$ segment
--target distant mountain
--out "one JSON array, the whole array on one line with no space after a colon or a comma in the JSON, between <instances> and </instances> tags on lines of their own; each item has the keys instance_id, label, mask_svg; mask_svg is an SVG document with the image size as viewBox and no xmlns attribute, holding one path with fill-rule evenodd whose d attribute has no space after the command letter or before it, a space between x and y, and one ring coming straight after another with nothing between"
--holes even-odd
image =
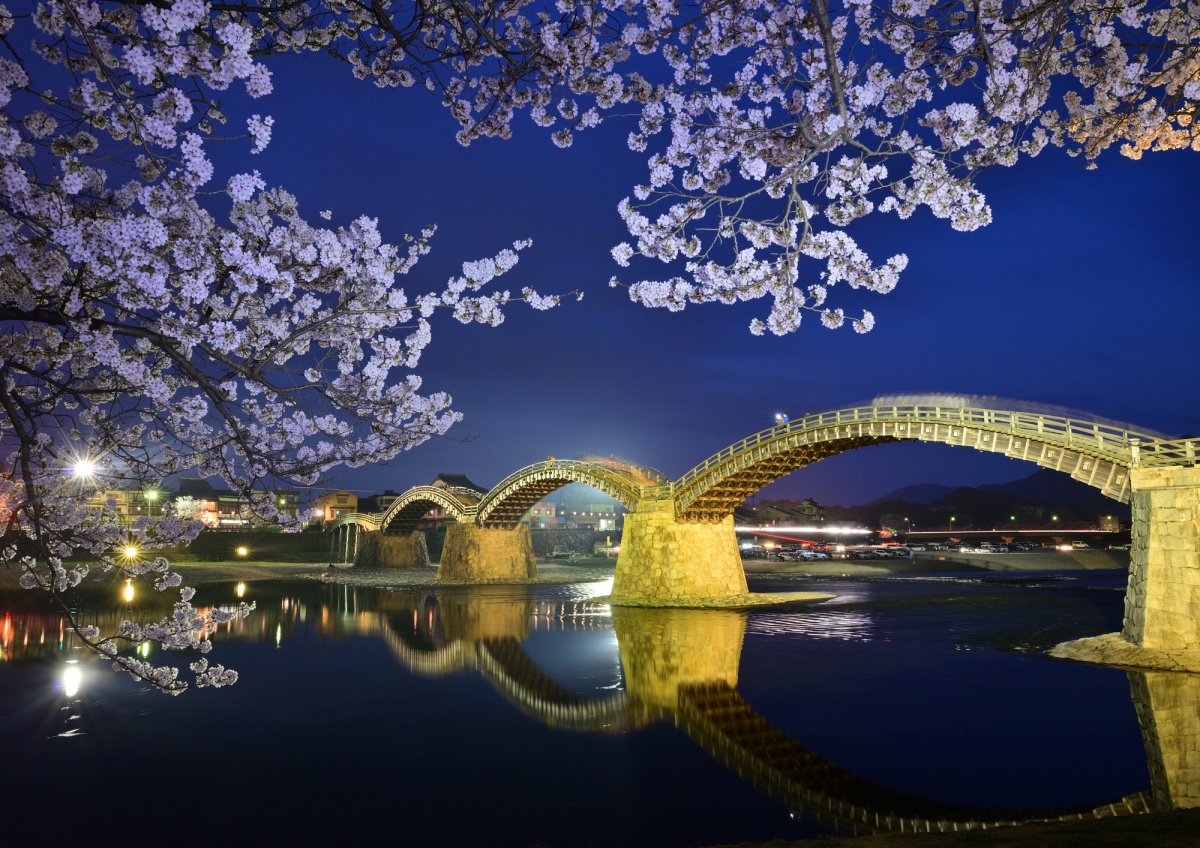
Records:
<instances>
[{"instance_id":1,"label":"distant mountain","mask_svg":"<svg viewBox=\"0 0 1200 848\"><path fill-rule=\"evenodd\" d=\"M1053 506L1068 505L1084 507L1103 507L1113 503L1096 489L1059 472L1047 469L1042 469L1023 479L1002 484L990 484L974 487L972 491L985 492L1005 499L1035 506ZM952 493L970 487L957 487L928 483L904 486L865 505L876 506L890 501L927 505L956 500L949 497Z\"/></svg>"},{"instance_id":2,"label":"distant mountain","mask_svg":"<svg viewBox=\"0 0 1200 848\"><path fill-rule=\"evenodd\" d=\"M899 501L912 504L930 504L941 500L954 491L957 487L928 483L922 483L903 487L873 501L866 505L878 505L886 501Z\"/></svg>"},{"instance_id":3,"label":"distant mountain","mask_svg":"<svg viewBox=\"0 0 1200 848\"><path fill-rule=\"evenodd\" d=\"M1062 473L1047 469L1043 469L1026 478L1008 483L979 486L980 490L1000 495L1034 505L1049 505L1096 506L1102 508L1113 503L1095 488L1076 480Z\"/></svg>"}]
</instances>

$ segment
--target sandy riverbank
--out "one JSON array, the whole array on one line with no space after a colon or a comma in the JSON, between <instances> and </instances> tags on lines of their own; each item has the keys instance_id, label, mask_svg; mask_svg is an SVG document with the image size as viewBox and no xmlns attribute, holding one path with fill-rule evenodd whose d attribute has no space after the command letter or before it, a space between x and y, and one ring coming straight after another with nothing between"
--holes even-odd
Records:
<instances>
[{"instance_id":1,"label":"sandy riverbank","mask_svg":"<svg viewBox=\"0 0 1200 848\"><path fill-rule=\"evenodd\" d=\"M849 577L909 572L981 570L1013 571L1128 568L1129 552L1088 550L1067 552L1052 551L1005 554L966 554L954 552L922 552L913 557L888 560L829 560L798 563L751 559L742 560L747 575L776 574ZM297 562L228 561L224 562L174 562L171 567L189 583L229 580L247 581L269 579L316 579L339 583L381 586L415 586L432 584L436 579L436 567L411 571L388 569L366 570L342 566ZM587 557L568 560L556 559L538 561L538 583L590 582L606 580L613 576L616 559L604 557ZM17 588L19 573L17 568L0 568L0 588ZM88 582L112 581L114 575L96 570L88 576Z\"/></svg>"}]
</instances>

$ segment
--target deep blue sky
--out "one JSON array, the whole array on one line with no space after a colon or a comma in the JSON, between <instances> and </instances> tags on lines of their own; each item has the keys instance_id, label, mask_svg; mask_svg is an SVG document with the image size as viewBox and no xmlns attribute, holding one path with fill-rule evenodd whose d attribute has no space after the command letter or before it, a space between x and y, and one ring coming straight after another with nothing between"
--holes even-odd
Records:
<instances>
[{"instance_id":1,"label":"deep blue sky","mask_svg":"<svg viewBox=\"0 0 1200 848\"><path fill-rule=\"evenodd\" d=\"M448 434L401 456L388 467L343 471L328 482L365 493L429 482L439 471L464 473L485 487L545 456L615 455L678 476L717 450L772 423L773 414L834 409L882 394L937 391L1008 397L1068 407L1171 434L1200 434L1194 325L1200 310L1194 233L1200 185L1200 156L1188 153L1152 154L1135 163L1112 153L1091 173L1056 149L983 177L995 223L973 234L957 233L925 212L906 222L875 214L849 231L877 262L901 250L911 259L896 291L884 297L834 289L835 305L873 310L877 328L867 335L825 330L812 317L789 338L752 337L746 328L753 317L766 317L766 303L693 307L676 314L640 307L606 282L613 273L661 274L659 262L619 270L608 250L627 237L615 207L645 175L645 156L625 149L629 125L616 120L578 137L572 149L560 150L523 114L515 122L514 139L458 146L452 117L425 91L384 91L353 79L346 68L318 57L286 57L274 63L276 92L252 108L275 117L274 141L252 165L298 195L308 216L329 208L337 225L364 214L378 217L385 236L396 239L431 222L439 225L432 251L404 284L413 293L436 288L466 260L491 255L518 239L533 238L517 269L500 281L513 292L528 284L546 293L582 288L586 299L544 313L513 306L501 328L464 327L443 315L419 369L427 390L449 390L465 419ZM1013 480L1035 472L1036 466L974 451L927 445L879 446L823 461L767 488L765 497L812 497L824 504L864 503L905 484L926 482L967 485Z\"/></svg>"}]
</instances>

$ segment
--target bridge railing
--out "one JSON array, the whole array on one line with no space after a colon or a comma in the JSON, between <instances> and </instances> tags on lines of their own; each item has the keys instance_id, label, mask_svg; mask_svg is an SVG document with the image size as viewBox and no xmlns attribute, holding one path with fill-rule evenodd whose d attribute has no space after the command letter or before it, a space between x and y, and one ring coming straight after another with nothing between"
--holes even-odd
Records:
<instances>
[{"instance_id":1,"label":"bridge railing","mask_svg":"<svg viewBox=\"0 0 1200 848\"><path fill-rule=\"evenodd\" d=\"M598 467L626 475L630 473L629 469L635 468L645 472L653 472L653 480L664 482L670 482L667 478L659 472L626 463L602 463L584 460L548 459L545 461L531 464L512 473L494 487L488 494L502 491L514 481L541 470L552 471L560 470L565 471L585 471ZM643 476L652 476L647 473Z\"/></svg>"},{"instance_id":2,"label":"bridge railing","mask_svg":"<svg viewBox=\"0 0 1200 848\"><path fill-rule=\"evenodd\" d=\"M383 513L343 513L333 521L326 524L325 529L329 530L338 528L347 524L373 523L377 525L383 520Z\"/></svg>"},{"instance_id":3,"label":"bridge railing","mask_svg":"<svg viewBox=\"0 0 1200 848\"><path fill-rule=\"evenodd\" d=\"M756 433L722 450L688 472L676 482L677 486L685 485L711 468L750 448L795 433L847 424L875 421L908 421L926 423L981 425L990 430L1008 432L1112 457L1126 464L1133 464L1133 445L1140 443L1143 461L1147 456L1147 446L1165 444L1150 435L1106 424L1043 414L968 407L919 406L901 406L857 407L814 414ZM1160 464L1179 464L1189 448L1194 454L1198 445L1197 440L1190 440L1171 451L1150 451L1168 460Z\"/></svg>"},{"instance_id":4,"label":"bridge railing","mask_svg":"<svg viewBox=\"0 0 1200 848\"><path fill-rule=\"evenodd\" d=\"M460 499L465 497L477 502L483 498L486 493L467 487L446 487L442 490L452 493ZM472 504L463 504L469 506Z\"/></svg>"},{"instance_id":5,"label":"bridge railing","mask_svg":"<svg viewBox=\"0 0 1200 848\"><path fill-rule=\"evenodd\" d=\"M1138 445L1138 465L1145 467L1167 466L1174 465L1195 465L1200 462L1200 439L1181 439L1179 440L1157 440L1150 443Z\"/></svg>"}]
</instances>

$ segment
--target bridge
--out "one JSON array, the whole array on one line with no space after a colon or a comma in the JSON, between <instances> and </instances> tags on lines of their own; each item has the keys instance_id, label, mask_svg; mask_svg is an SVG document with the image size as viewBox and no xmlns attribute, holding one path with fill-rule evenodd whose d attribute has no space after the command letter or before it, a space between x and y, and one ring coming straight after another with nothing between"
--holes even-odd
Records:
<instances>
[{"instance_id":1,"label":"bridge","mask_svg":"<svg viewBox=\"0 0 1200 848\"><path fill-rule=\"evenodd\" d=\"M855 833L968 831L1035 821L1060 821L1128 815L1200 804L1190 780L1197 720L1184 714L1200 684L1189 676L1131 673L1131 686L1150 759L1151 791L1135 793L1103 804L1043 810L1017 810L957 805L911 796L865 780L798 743L768 721L738 694L737 685L746 618L734 611L612 608L611 626L615 632L625 686L601 697L578 695L555 681L533 662L521 644L530 634L530 620L538 616L533 600L397 593L389 602L394 612L359 613L359 632L381 637L408 671L433 677L471 671L480 673L506 701L532 719L558 729L594 733L634 731L657 722L672 724L739 778L793 810L835 829ZM569 618L594 618L599 605L585 603Z\"/></svg>"},{"instance_id":2,"label":"bridge","mask_svg":"<svg viewBox=\"0 0 1200 848\"><path fill-rule=\"evenodd\" d=\"M674 481L648 467L616 462L548 459L513 472L484 496L426 486L410 489L383 514L342 516L335 526L345 557L396 567L413 567L429 563L415 522L430 509L441 508L459 521L449 528L437 580L453 583L529 579L537 575L527 526L518 523L529 507L562 485L577 481L611 495L628 508L610 603L655 606L723 606L764 601L749 594L733 527L733 509L768 483L829 456L881 443L923 441L1006 455L1069 475L1115 500L1132 504L1132 560L1123 632L1070 648L1072 656L1126 665L1200 670L1200 549L1200 439L1172 439L1105 421L975 403L974 399L934 396L902 403L879 399L868 405L813 414L758 432L721 450ZM376 534L365 548L358 536Z\"/></svg>"}]
</instances>

